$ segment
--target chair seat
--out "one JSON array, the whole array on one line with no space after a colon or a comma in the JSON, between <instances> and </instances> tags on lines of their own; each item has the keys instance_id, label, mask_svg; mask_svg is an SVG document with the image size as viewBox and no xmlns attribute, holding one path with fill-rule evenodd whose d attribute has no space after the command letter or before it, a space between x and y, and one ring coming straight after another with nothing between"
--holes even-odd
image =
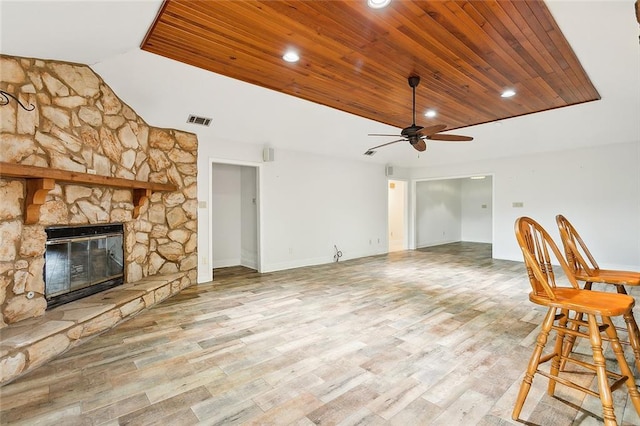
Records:
<instances>
[{"instance_id":1,"label":"chair seat","mask_svg":"<svg viewBox=\"0 0 640 426\"><path fill-rule=\"evenodd\" d=\"M553 290L557 299L552 300L545 293L539 294L532 292L528 295L531 302L544 306L555 307L562 309L567 309L588 314L611 316L623 315L631 310L635 303L634 298L629 295L571 288L557 287Z\"/></svg>"},{"instance_id":2,"label":"chair seat","mask_svg":"<svg viewBox=\"0 0 640 426\"><path fill-rule=\"evenodd\" d=\"M584 271L576 271L575 278L580 281L585 281L597 283L605 283L617 285L621 285L640 286L640 272L630 271L625 271L601 269L592 270L593 275L589 275Z\"/></svg>"}]
</instances>

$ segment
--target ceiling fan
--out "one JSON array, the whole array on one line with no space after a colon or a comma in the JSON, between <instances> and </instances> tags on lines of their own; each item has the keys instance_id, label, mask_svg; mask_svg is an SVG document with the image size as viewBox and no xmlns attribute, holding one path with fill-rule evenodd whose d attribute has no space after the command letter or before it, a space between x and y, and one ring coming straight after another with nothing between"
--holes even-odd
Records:
<instances>
[{"instance_id":1,"label":"ceiling fan","mask_svg":"<svg viewBox=\"0 0 640 426\"><path fill-rule=\"evenodd\" d=\"M403 129L400 135L378 134L369 134L369 136L401 137L401 139L379 145L366 150L365 155L373 155L376 149L399 142L408 141L416 150L421 152L426 150L426 144L425 140L443 141L454 142L461 142L472 141L473 137L447 134L437 134L447 127L441 124L425 127L415 125L416 118L415 95L415 91L420 82L420 76L409 76L408 81L409 85L412 89L413 93L413 121L412 125Z\"/></svg>"}]
</instances>

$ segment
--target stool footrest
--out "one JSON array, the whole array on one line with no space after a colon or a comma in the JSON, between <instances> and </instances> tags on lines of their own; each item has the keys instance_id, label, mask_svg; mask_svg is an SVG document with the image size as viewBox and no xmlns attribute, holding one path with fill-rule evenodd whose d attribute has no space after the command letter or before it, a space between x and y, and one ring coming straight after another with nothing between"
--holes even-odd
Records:
<instances>
[{"instance_id":1,"label":"stool footrest","mask_svg":"<svg viewBox=\"0 0 640 426\"><path fill-rule=\"evenodd\" d=\"M600 397L600 394L596 391L591 390L562 377L553 375L539 369L535 372L540 374L563 385L576 389L591 395L598 398ZM628 377L626 376L622 376L613 372L607 371L607 374L617 379L611 384L608 385L612 392L624 385Z\"/></svg>"},{"instance_id":2,"label":"stool footrest","mask_svg":"<svg viewBox=\"0 0 640 426\"><path fill-rule=\"evenodd\" d=\"M571 388L576 389L595 397L599 398L599 393L592 390L584 387L573 382L558 376L555 376L541 370L537 370L536 373L540 374L546 377L551 380L555 381L558 383L562 384Z\"/></svg>"}]
</instances>

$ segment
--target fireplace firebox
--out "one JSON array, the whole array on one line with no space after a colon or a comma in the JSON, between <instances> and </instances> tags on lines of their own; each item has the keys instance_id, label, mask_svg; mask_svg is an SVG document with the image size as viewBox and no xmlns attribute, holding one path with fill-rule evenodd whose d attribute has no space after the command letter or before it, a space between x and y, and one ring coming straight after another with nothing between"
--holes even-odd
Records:
<instances>
[{"instance_id":1,"label":"fireplace firebox","mask_svg":"<svg viewBox=\"0 0 640 426\"><path fill-rule=\"evenodd\" d=\"M47 301L47 309L73 301L122 284L124 275L123 224L105 224L103 225L50 227L45 230L47 235L44 272L45 282L45 297Z\"/></svg>"}]
</instances>

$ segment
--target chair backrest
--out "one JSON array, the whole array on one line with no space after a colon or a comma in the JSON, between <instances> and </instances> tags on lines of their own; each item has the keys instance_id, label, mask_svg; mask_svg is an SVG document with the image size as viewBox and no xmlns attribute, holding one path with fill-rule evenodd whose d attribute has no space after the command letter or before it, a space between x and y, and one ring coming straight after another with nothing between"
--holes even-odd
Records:
<instances>
[{"instance_id":1,"label":"chair backrest","mask_svg":"<svg viewBox=\"0 0 640 426\"><path fill-rule=\"evenodd\" d=\"M556 222L558 226L567 261L574 274L581 275L587 275L592 276L596 274L599 267L597 263L584 242L574 227L562 214L556 215Z\"/></svg>"},{"instance_id":2,"label":"chair backrest","mask_svg":"<svg viewBox=\"0 0 640 426\"><path fill-rule=\"evenodd\" d=\"M572 287L579 288L570 268L564 258L560 250L546 230L534 220L528 217L519 217L515 223L515 232L518 243L522 251L530 283L535 294L541 296L545 296L553 300L555 299L554 290L556 287L556 279L552 264L552 255L563 270Z\"/></svg>"}]
</instances>

